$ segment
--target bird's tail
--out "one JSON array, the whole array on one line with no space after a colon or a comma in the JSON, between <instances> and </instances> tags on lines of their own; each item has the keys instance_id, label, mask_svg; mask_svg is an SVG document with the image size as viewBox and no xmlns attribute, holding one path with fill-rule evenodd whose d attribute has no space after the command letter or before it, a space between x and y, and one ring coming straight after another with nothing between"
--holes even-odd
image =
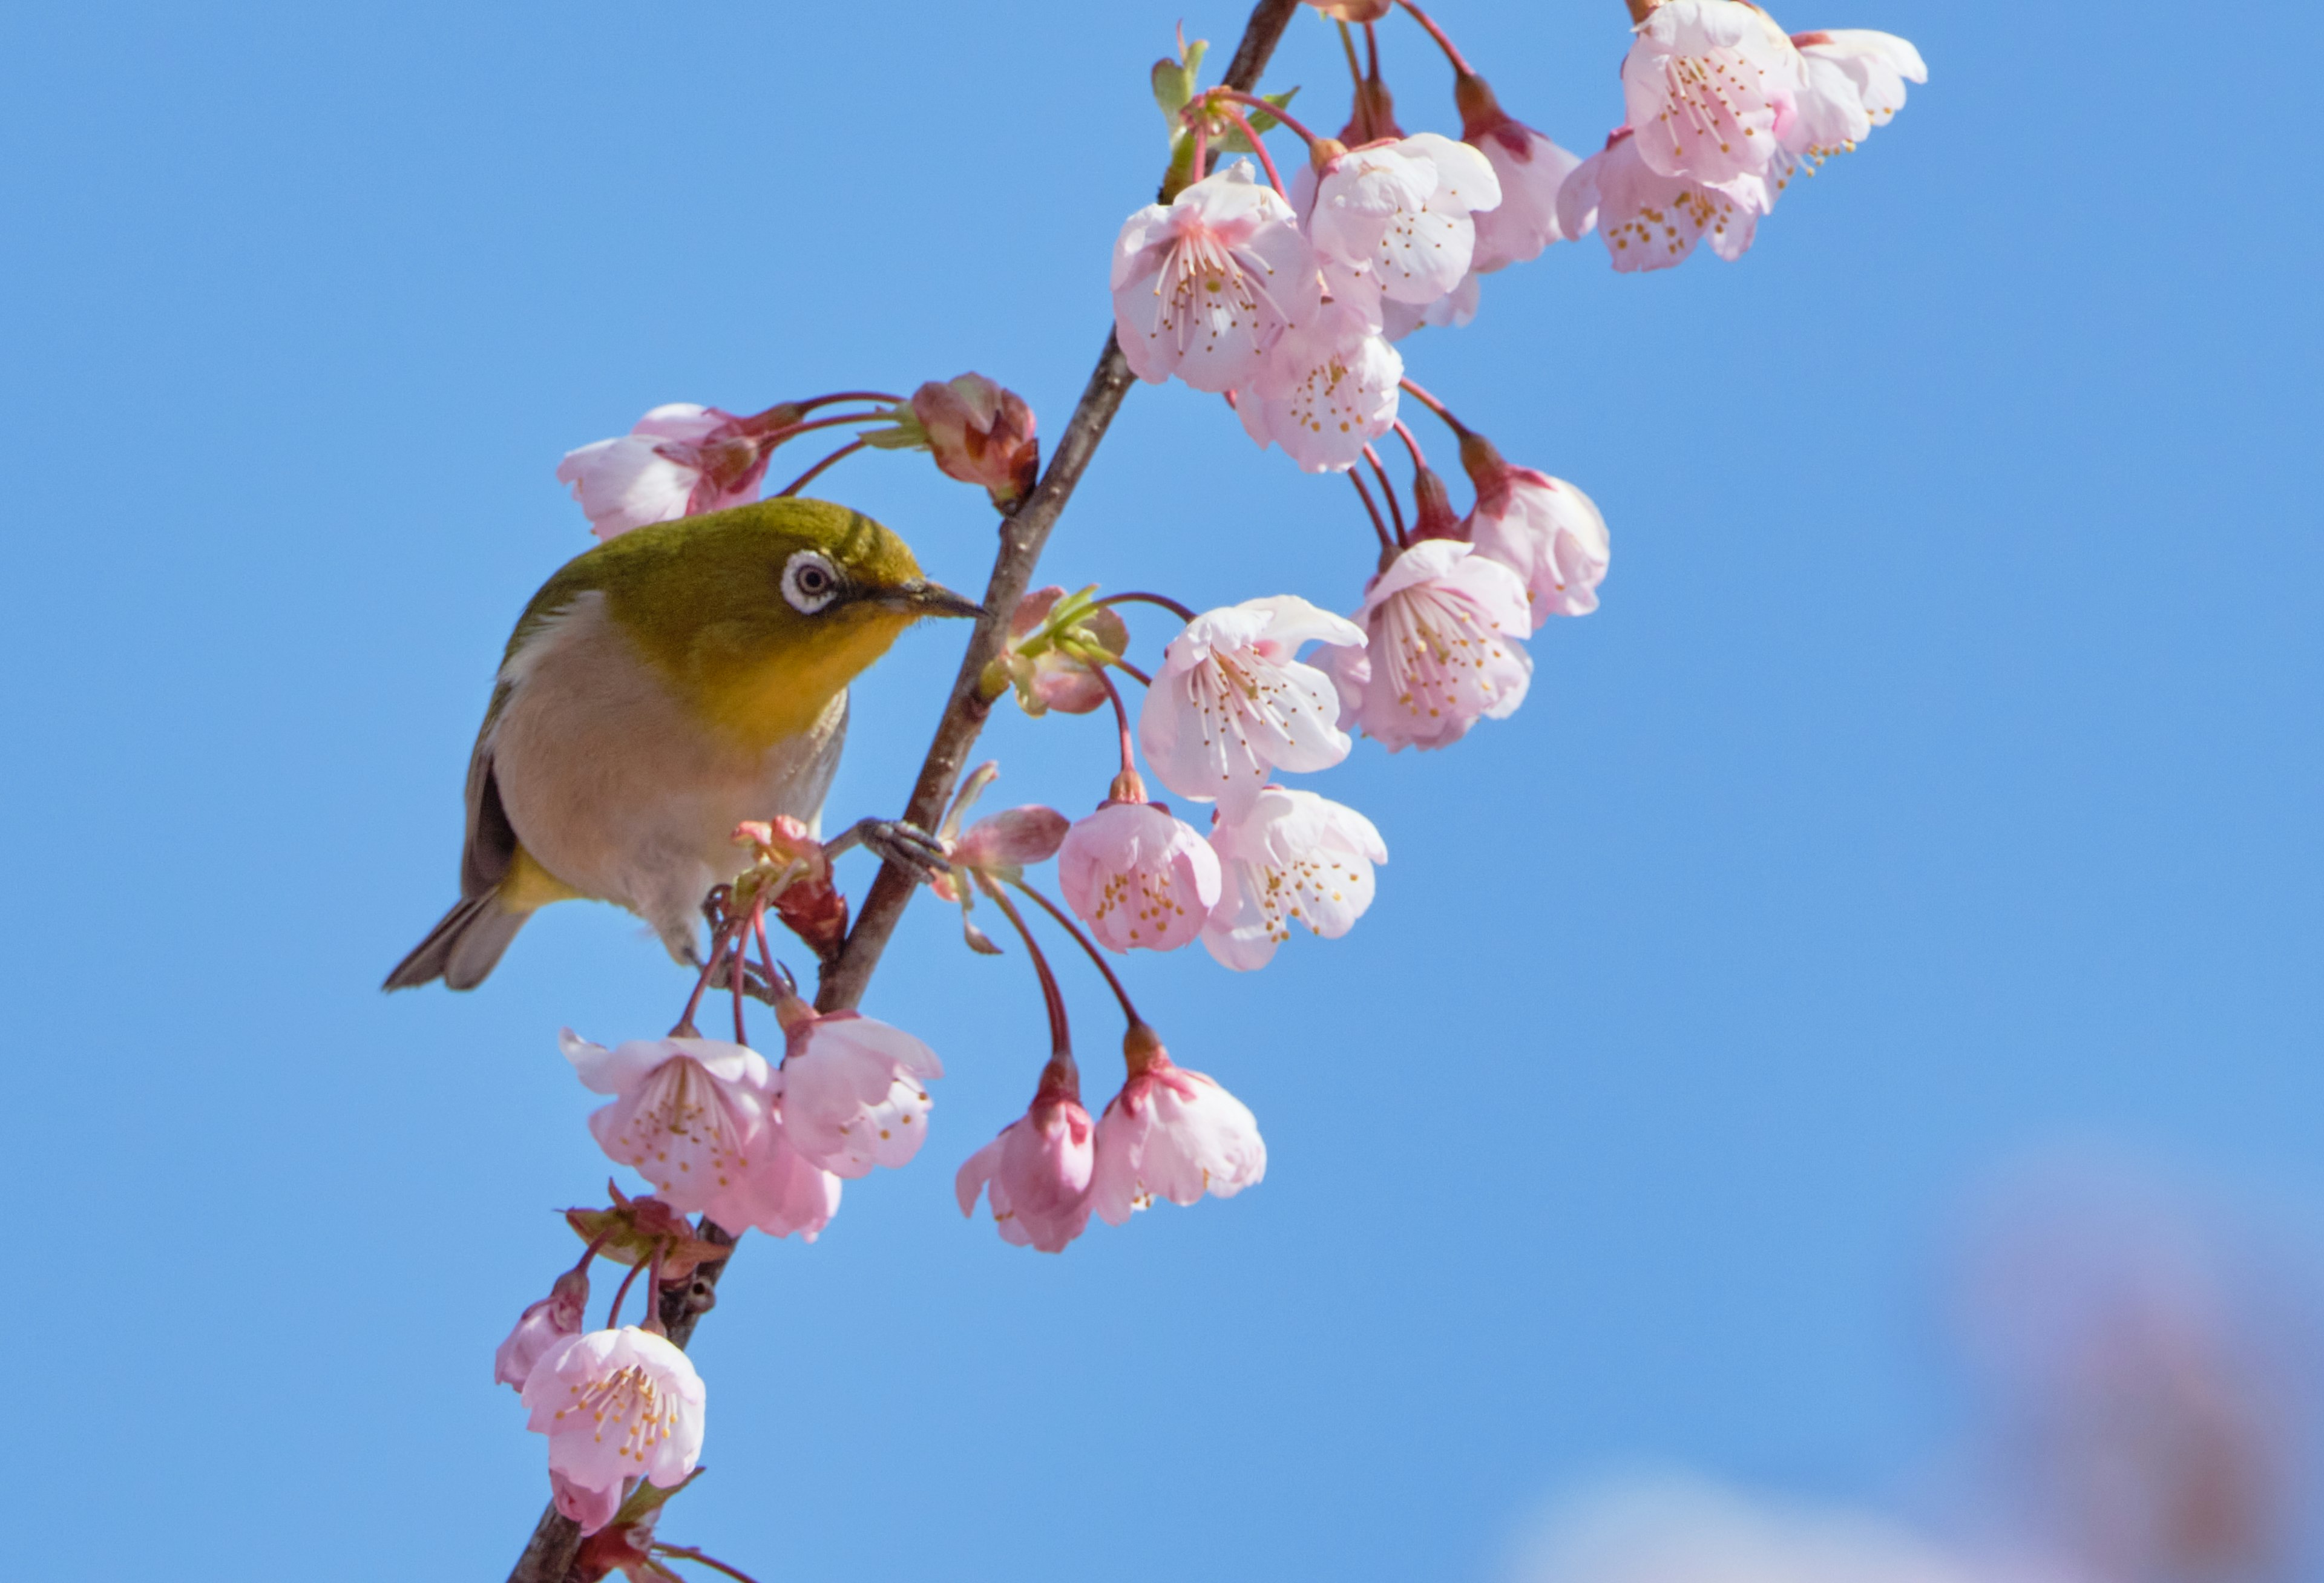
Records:
<instances>
[{"instance_id":1,"label":"bird's tail","mask_svg":"<svg viewBox=\"0 0 2324 1583\"><path fill-rule=\"evenodd\" d=\"M387 977L382 988L386 990L420 987L441 978L452 990L474 989L487 977L525 921L529 913L505 908L493 891L456 903Z\"/></svg>"}]
</instances>

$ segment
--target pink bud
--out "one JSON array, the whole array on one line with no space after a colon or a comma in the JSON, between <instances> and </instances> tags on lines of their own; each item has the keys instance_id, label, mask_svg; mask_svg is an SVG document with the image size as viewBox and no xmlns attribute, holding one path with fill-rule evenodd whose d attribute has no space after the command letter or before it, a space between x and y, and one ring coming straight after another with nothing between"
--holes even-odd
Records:
<instances>
[{"instance_id":1,"label":"pink bud","mask_svg":"<svg viewBox=\"0 0 2324 1583\"><path fill-rule=\"evenodd\" d=\"M1002 1240L1051 1253L1060 1252L1085 1229L1091 1210L1089 1192L1093 1165L1093 1129L1091 1118L1079 1101L1078 1079L1069 1053L1052 1059L1028 1112L964 1164L956 1177L956 1193L964 1216L973 1215L980 1192L985 1195Z\"/></svg>"},{"instance_id":2,"label":"pink bud","mask_svg":"<svg viewBox=\"0 0 2324 1583\"><path fill-rule=\"evenodd\" d=\"M945 383L926 382L914 393L909 405L927 434L936 463L947 476L984 486L997 507L1005 511L1030 492L1038 476L1038 451L1034 414L1020 396L972 372Z\"/></svg>"},{"instance_id":3,"label":"pink bud","mask_svg":"<svg viewBox=\"0 0 2324 1583\"><path fill-rule=\"evenodd\" d=\"M965 868L989 870L1042 862L1056 853L1071 826L1064 815L1042 805L1026 805L992 815L973 824L953 848L954 861Z\"/></svg>"},{"instance_id":4,"label":"pink bud","mask_svg":"<svg viewBox=\"0 0 2324 1583\"><path fill-rule=\"evenodd\" d=\"M1041 627L1065 590L1054 585L1029 592L1020 602L1010 621L1012 642L1006 660L1021 704L1029 714L1039 714L1052 709L1067 713L1087 713L1104 706L1109 696L1104 684L1087 663L1051 647L1029 658L1018 652L1014 640L1023 639ZM1111 607L1100 607L1090 612L1077 625L1107 651L1117 656L1126 651L1130 640L1126 624Z\"/></svg>"},{"instance_id":5,"label":"pink bud","mask_svg":"<svg viewBox=\"0 0 2324 1583\"><path fill-rule=\"evenodd\" d=\"M521 1393L533 1367L555 1343L581 1332L590 1289L586 1268L576 1268L558 1276L549 1296L526 1307L512 1330L494 1352L494 1383L506 1383Z\"/></svg>"}]
</instances>

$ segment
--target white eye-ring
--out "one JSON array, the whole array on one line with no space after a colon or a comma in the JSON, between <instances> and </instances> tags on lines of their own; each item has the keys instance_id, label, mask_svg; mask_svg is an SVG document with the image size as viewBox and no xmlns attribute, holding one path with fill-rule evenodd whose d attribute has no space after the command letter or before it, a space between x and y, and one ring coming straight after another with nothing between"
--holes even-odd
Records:
<instances>
[{"instance_id":1,"label":"white eye-ring","mask_svg":"<svg viewBox=\"0 0 2324 1583\"><path fill-rule=\"evenodd\" d=\"M816 614L830 604L841 594L840 575L825 557L812 549L797 551L788 559L781 576L781 590L788 602L801 613Z\"/></svg>"}]
</instances>

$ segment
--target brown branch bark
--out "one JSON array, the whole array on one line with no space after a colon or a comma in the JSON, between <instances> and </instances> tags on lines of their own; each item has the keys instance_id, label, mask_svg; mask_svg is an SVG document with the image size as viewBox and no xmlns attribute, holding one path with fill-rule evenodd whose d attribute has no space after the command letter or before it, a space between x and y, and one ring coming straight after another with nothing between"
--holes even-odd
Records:
<instances>
[{"instance_id":1,"label":"brown branch bark","mask_svg":"<svg viewBox=\"0 0 2324 1583\"><path fill-rule=\"evenodd\" d=\"M1045 545L1134 379L1111 333L1037 487L1001 525L1001 543L983 602L953 688L902 817L926 829L935 828L992 707L977 695L979 680L1005 641L1009 618L1028 586ZM851 1009L858 1004L917 885L883 863L838 959L822 974L816 1002L820 1010ZM551 1505L545 1510L508 1583L565 1583L581 1539L576 1526ZM1223 80L1229 87L1251 92L1301 0L1258 0ZM724 1262L701 1266L689 1286L662 1294L661 1317L674 1344L685 1348L701 1315L712 1305ZM733 1240L706 1220L701 1235L712 1240Z\"/></svg>"}]
</instances>

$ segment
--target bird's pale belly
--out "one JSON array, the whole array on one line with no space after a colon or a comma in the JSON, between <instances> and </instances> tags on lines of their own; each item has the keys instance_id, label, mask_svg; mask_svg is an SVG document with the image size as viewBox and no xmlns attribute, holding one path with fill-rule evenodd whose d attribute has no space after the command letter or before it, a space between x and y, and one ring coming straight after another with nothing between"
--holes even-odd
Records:
<instances>
[{"instance_id":1,"label":"bird's pale belly","mask_svg":"<svg viewBox=\"0 0 2324 1583\"><path fill-rule=\"evenodd\" d=\"M837 695L807 732L757 750L706 725L590 610L577 611L532 656L495 723L493 759L503 807L523 849L546 874L583 897L615 902L648 919L675 954L691 942L701 900L712 886L739 871L746 855L731 839L737 823L786 815L816 823L839 756L846 719L846 695Z\"/></svg>"}]
</instances>

